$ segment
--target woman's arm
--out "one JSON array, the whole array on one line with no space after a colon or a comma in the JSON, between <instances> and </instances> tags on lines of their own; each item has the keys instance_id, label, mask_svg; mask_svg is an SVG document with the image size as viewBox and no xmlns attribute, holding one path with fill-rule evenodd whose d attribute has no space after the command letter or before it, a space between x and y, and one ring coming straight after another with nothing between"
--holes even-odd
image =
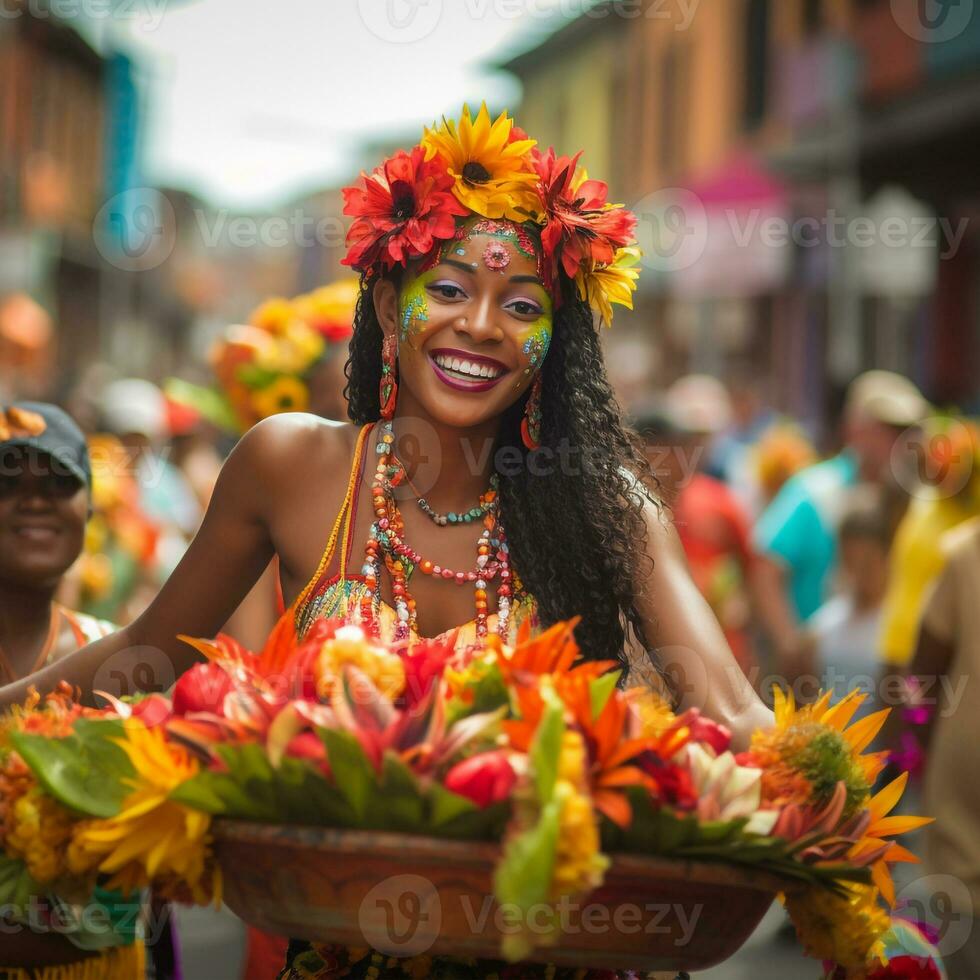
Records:
<instances>
[{"instance_id":1,"label":"woman's arm","mask_svg":"<svg viewBox=\"0 0 980 980\"><path fill-rule=\"evenodd\" d=\"M243 437L224 465L202 525L180 563L153 602L134 623L107 638L87 646L23 680L0 689L0 709L24 701L31 686L41 691L52 690L62 679L79 688L86 697L97 688L118 695L166 688L198 659L192 648L177 639L177 635L215 636L270 560L275 549L270 531L278 505L303 474L303 460L309 460L313 435L310 423L301 416L278 416L257 425Z\"/></svg>"},{"instance_id":2,"label":"woman's arm","mask_svg":"<svg viewBox=\"0 0 980 980\"><path fill-rule=\"evenodd\" d=\"M672 526L656 505L649 501L644 504L643 518L647 531L647 554L654 564L644 563L637 598L637 606L643 618L647 640L654 648L647 651L654 664L666 674L680 699L680 708L697 707L712 719L727 726L733 734L733 748L737 751L747 748L751 734L755 729L773 725L773 713L762 703L732 654L717 619L693 582L681 544Z\"/></svg>"}]
</instances>

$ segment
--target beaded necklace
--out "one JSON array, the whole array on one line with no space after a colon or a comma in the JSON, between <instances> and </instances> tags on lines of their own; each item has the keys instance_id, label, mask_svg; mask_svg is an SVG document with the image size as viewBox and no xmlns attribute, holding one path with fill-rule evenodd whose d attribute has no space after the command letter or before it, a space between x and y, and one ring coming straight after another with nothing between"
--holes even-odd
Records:
<instances>
[{"instance_id":1,"label":"beaded necklace","mask_svg":"<svg viewBox=\"0 0 980 980\"><path fill-rule=\"evenodd\" d=\"M378 461L372 484L372 503L376 519L370 528L362 572L368 589L362 601L361 618L364 623L375 623L374 602L380 602L380 573L382 556L393 581L393 591L396 617L395 640L408 639L412 631L417 632L416 602L408 588L408 580L416 569L423 573L462 585L471 584L474 589L476 611L475 624L477 638L484 639L488 634L488 583L495 581L498 607L498 635L506 636L511 607L512 577L509 561L509 551L503 526L499 520L497 493L494 485L480 498L480 507L483 512L483 529L477 543L476 569L469 571L454 571L424 558L405 543L403 520L392 491L407 478L403 465L393 455L394 437L391 422L384 422L381 427L376 449Z\"/></svg>"}]
</instances>

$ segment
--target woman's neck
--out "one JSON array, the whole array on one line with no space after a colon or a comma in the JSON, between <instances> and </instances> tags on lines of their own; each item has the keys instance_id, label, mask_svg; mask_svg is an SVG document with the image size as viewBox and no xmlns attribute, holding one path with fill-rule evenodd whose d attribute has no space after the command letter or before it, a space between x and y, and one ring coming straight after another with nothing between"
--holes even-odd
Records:
<instances>
[{"instance_id":1,"label":"woman's neck","mask_svg":"<svg viewBox=\"0 0 980 980\"><path fill-rule=\"evenodd\" d=\"M393 421L396 455L405 468L412 483L435 510L455 510L471 507L487 488L494 469L494 454L500 419L492 419L478 426L461 428L433 422L418 414L399 411Z\"/></svg>"},{"instance_id":2,"label":"woman's neck","mask_svg":"<svg viewBox=\"0 0 980 980\"><path fill-rule=\"evenodd\" d=\"M21 676L32 667L51 625L52 607L55 588L39 588L1 582L0 587L0 646L13 668Z\"/></svg>"}]
</instances>

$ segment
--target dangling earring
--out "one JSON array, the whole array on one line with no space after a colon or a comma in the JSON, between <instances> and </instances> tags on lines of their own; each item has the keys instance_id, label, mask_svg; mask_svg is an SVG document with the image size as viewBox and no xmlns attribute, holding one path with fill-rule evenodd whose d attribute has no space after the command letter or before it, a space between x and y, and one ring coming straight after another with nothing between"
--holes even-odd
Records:
<instances>
[{"instance_id":1,"label":"dangling earring","mask_svg":"<svg viewBox=\"0 0 980 980\"><path fill-rule=\"evenodd\" d=\"M522 441L527 449L532 451L540 448L541 406L542 376L539 370L530 389L530 393L525 406L524 417L521 423L521 429Z\"/></svg>"},{"instance_id":2,"label":"dangling earring","mask_svg":"<svg viewBox=\"0 0 980 980\"><path fill-rule=\"evenodd\" d=\"M381 418L387 421L394 417L398 386L396 377L397 365L397 343L394 334L385 337L382 347L382 370L380 382L380 408Z\"/></svg>"}]
</instances>

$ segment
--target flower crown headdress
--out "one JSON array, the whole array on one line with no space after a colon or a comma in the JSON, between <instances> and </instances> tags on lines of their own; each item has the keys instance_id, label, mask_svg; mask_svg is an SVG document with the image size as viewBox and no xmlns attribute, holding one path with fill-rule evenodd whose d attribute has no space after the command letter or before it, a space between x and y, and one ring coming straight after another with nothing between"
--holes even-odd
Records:
<instances>
[{"instance_id":1,"label":"flower crown headdress","mask_svg":"<svg viewBox=\"0 0 980 980\"><path fill-rule=\"evenodd\" d=\"M346 238L349 249L343 263L364 274L377 276L421 258L423 265L436 262L443 246L455 236L459 221L474 215L494 220L505 219L523 225L541 242L540 267L543 280L557 306L561 299L560 279L574 281L577 291L607 325L611 324L613 303L631 308L639 270L635 267L640 254L634 243L635 216L624 205L608 203L606 183L590 179L578 165L579 156L558 156L552 148L543 154L504 111L493 121L484 103L474 119L465 105L459 122L443 119L442 125L425 128L421 142L409 151L399 150L371 173L362 173L358 184L343 189L344 213L354 218Z\"/></svg>"}]
</instances>

